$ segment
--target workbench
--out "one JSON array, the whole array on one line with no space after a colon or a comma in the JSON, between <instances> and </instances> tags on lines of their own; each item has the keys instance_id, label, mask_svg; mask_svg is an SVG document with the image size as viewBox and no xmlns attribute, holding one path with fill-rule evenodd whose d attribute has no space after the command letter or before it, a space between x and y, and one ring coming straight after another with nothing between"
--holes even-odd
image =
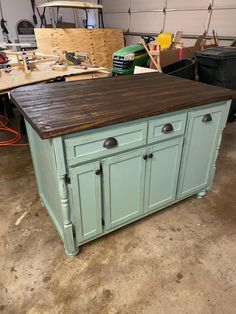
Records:
<instances>
[{"instance_id":1,"label":"workbench","mask_svg":"<svg viewBox=\"0 0 236 314\"><path fill-rule=\"evenodd\" d=\"M90 68L84 69L74 66L68 66L68 69L62 72L53 70L52 66L55 62L45 62L37 65L37 69L33 70L30 74L25 74L22 69L20 69L16 66L12 67L12 71L9 73L5 73L3 70L0 79L0 94L5 94L9 92L13 89L21 86L33 84L42 82L46 82L60 78L64 78L70 80L75 80L95 78L104 77L108 75L108 72L103 68Z\"/></svg>"},{"instance_id":2,"label":"workbench","mask_svg":"<svg viewBox=\"0 0 236 314\"><path fill-rule=\"evenodd\" d=\"M11 93L12 99L25 118L32 157L41 201L46 208L62 239L67 255L76 255L81 245L164 208L195 194L201 199L212 186L221 139L221 135L226 123L231 100L236 96L236 91L229 90L158 73L149 73L132 76L105 78L97 80L37 85L17 89Z\"/></svg>"}]
</instances>

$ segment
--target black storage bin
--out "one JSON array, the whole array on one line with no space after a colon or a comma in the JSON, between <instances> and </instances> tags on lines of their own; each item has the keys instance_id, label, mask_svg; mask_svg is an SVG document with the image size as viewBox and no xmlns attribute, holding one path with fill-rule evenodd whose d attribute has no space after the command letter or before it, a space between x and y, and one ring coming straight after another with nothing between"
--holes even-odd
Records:
<instances>
[{"instance_id":1,"label":"black storage bin","mask_svg":"<svg viewBox=\"0 0 236 314\"><path fill-rule=\"evenodd\" d=\"M166 66L162 68L162 72L166 74L177 76L183 78L189 79L191 80L195 80L195 64L194 60L190 59L185 59L181 60Z\"/></svg>"},{"instance_id":2,"label":"black storage bin","mask_svg":"<svg viewBox=\"0 0 236 314\"><path fill-rule=\"evenodd\" d=\"M198 61L198 74L200 82L208 83L209 84L219 86L236 90L236 47L215 47L211 48L201 51L195 53ZM228 121L234 121L236 117L236 100L233 100L230 110Z\"/></svg>"}]
</instances>

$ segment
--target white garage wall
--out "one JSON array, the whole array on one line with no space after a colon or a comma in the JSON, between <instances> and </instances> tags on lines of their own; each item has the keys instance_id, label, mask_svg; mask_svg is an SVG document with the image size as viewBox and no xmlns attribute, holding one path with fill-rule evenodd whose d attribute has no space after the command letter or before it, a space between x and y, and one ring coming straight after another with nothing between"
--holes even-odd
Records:
<instances>
[{"instance_id":1,"label":"white garage wall","mask_svg":"<svg viewBox=\"0 0 236 314\"><path fill-rule=\"evenodd\" d=\"M208 9L208 7L211 2L211 0L206 0L190 1L172 0L168 0L167 3L167 8L170 9L177 9L181 10L183 9L187 10L202 9Z\"/></svg>"},{"instance_id":2,"label":"white garage wall","mask_svg":"<svg viewBox=\"0 0 236 314\"><path fill-rule=\"evenodd\" d=\"M142 33L145 28L145 32L149 33L153 33L153 29L161 29L164 22L164 17L163 13L159 12L140 12L142 13L137 13L131 14L130 26L129 30L132 32L140 32ZM106 23L105 26L106 28Z\"/></svg>"},{"instance_id":3,"label":"white garage wall","mask_svg":"<svg viewBox=\"0 0 236 314\"><path fill-rule=\"evenodd\" d=\"M7 21L6 25L10 34L9 38L13 43L17 39L16 30L16 24L19 20L24 19L30 20L32 22L32 18L33 14L30 0L0 0L2 4L2 8L4 17ZM74 17L72 9L60 9L60 13L62 16L64 22L70 22L74 23ZM97 28L97 19L96 10L89 10L89 24L95 24ZM78 10L78 14L79 26L83 27L84 12L82 10ZM47 24L51 24L49 11L47 8L46 14ZM39 5L43 3L47 2L47 0L36 0L36 4ZM4 41L2 32L0 27L0 42ZM38 16L37 11L36 14L39 24L40 24L40 20ZM91 2L97 3L97 0L88 0ZM42 8L39 8L39 9L42 14ZM41 25L36 25L38 27Z\"/></svg>"},{"instance_id":4,"label":"white garage wall","mask_svg":"<svg viewBox=\"0 0 236 314\"><path fill-rule=\"evenodd\" d=\"M190 34L199 35L204 33L204 32L207 28L208 14L207 10L203 10L201 11L197 11L197 15L195 11L178 11L168 12L166 15L166 19L165 23L164 30L171 33L175 33L177 31L175 30L180 30L184 32L184 34Z\"/></svg>"},{"instance_id":5,"label":"white garage wall","mask_svg":"<svg viewBox=\"0 0 236 314\"><path fill-rule=\"evenodd\" d=\"M2 5L2 9L5 20L7 20L7 27L10 34L10 40L12 41L16 39L16 33L15 29L16 25L17 22L22 19L26 19L32 21L32 17L33 13L30 5L30 1L28 0L22 0L18 1L10 0L1 0ZM3 40L3 36L0 28L0 39L1 43Z\"/></svg>"},{"instance_id":6,"label":"white garage wall","mask_svg":"<svg viewBox=\"0 0 236 314\"><path fill-rule=\"evenodd\" d=\"M197 35L202 34L206 29L211 36L213 28L219 36L225 36L236 37L236 0L188 0L151 0L147 1L143 0L103 0L105 27L121 27L125 32L142 33L152 33L156 34L164 30L164 31L173 33L177 30L182 30L185 35Z\"/></svg>"}]
</instances>

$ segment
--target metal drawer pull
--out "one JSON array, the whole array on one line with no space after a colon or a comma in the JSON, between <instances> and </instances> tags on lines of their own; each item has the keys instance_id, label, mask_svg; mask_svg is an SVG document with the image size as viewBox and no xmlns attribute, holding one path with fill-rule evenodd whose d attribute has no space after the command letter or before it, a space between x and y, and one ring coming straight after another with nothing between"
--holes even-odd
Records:
<instances>
[{"instance_id":1,"label":"metal drawer pull","mask_svg":"<svg viewBox=\"0 0 236 314\"><path fill-rule=\"evenodd\" d=\"M98 175L98 176L102 174L102 170L101 169L97 169L99 170L96 170L95 174Z\"/></svg>"},{"instance_id":2,"label":"metal drawer pull","mask_svg":"<svg viewBox=\"0 0 236 314\"><path fill-rule=\"evenodd\" d=\"M116 147L118 144L117 140L115 138L111 137L111 138L106 139L103 145L104 148L110 149Z\"/></svg>"},{"instance_id":3,"label":"metal drawer pull","mask_svg":"<svg viewBox=\"0 0 236 314\"><path fill-rule=\"evenodd\" d=\"M174 131L173 125L169 123L168 123L164 125L162 129L162 133L166 134Z\"/></svg>"},{"instance_id":4,"label":"metal drawer pull","mask_svg":"<svg viewBox=\"0 0 236 314\"><path fill-rule=\"evenodd\" d=\"M145 160L149 159L148 158L148 155L144 155L143 158Z\"/></svg>"},{"instance_id":5,"label":"metal drawer pull","mask_svg":"<svg viewBox=\"0 0 236 314\"><path fill-rule=\"evenodd\" d=\"M151 159L153 158L153 153L152 153L147 156Z\"/></svg>"},{"instance_id":6,"label":"metal drawer pull","mask_svg":"<svg viewBox=\"0 0 236 314\"><path fill-rule=\"evenodd\" d=\"M204 123L212 121L212 116L210 114L206 114L206 116L205 114L202 120L203 123L204 121Z\"/></svg>"}]
</instances>

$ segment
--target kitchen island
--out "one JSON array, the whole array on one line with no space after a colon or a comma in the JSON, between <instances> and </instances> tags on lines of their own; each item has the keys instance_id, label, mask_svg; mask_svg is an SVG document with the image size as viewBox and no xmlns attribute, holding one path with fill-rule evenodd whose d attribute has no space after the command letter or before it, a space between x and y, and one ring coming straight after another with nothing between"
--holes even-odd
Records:
<instances>
[{"instance_id":1,"label":"kitchen island","mask_svg":"<svg viewBox=\"0 0 236 314\"><path fill-rule=\"evenodd\" d=\"M234 91L158 73L150 73L133 76L106 78L97 80L37 85L17 89L11 93L11 98L25 118L27 130L40 198L42 203L46 208L64 243L66 254L76 255L81 245L141 218L160 210L194 194L201 199L212 186L216 165L216 161L221 141L221 135L226 123L231 101L236 95Z\"/></svg>"}]
</instances>

